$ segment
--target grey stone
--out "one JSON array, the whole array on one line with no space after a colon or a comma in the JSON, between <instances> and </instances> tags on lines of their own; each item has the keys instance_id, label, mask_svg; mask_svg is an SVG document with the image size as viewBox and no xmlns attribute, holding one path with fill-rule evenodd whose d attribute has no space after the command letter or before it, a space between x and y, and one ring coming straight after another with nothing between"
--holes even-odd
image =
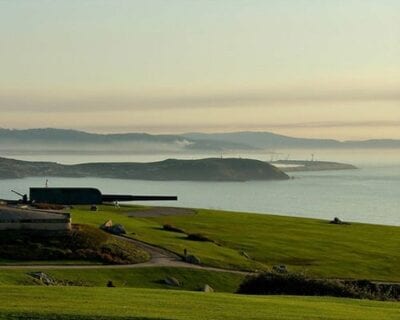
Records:
<instances>
[{"instance_id":1,"label":"grey stone","mask_svg":"<svg viewBox=\"0 0 400 320\"><path fill-rule=\"evenodd\" d=\"M197 257L194 255L187 255L185 259L186 262L193 264L199 265L201 264L201 260Z\"/></svg>"},{"instance_id":2,"label":"grey stone","mask_svg":"<svg viewBox=\"0 0 400 320\"><path fill-rule=\"evenodd\" d=\"M109 228L110 228L114 225L113 224L112 220L107 220L107 221L103 223L100 227L101 229L106 230Z\"/></svg>"},{"instance_id":3,"label":"grey stone","mask_svg":"<svg viewBox=\"0 0 400 320\"><path fill-rule=\"evenodd\" d=\"M42 282L43 284L48 285L55 285L56 283L56 281L50 276L43 272L39 272L41 271L37 272L31 272L27 274L34 278Z\"/></svg>"},{"instance_id":4,"label":"grey stone","mask_svg":"<svg viewBox=\"0 0 400 320\"><path fill-rule=\"evenodd\" d=\"M122 234L126 234L126 231L123 225L119 224L115 224L117 225L113 225L109 230L110 233L118 235Z\"/></svg>"},{"instance_id":5,"label":"grey stone","mask_svg":"<svg viewBox=\"0 0 400 320\"><path fill-rule=\"evenodd\" d=\"M201 291L209 293L214 292L214 289L210 286L207 284L205 284Z\"/></svg>"},{"instance_id":6,"label":"grey stone","mask_svg":"<svg viewBox=\"0 0 400 320\"><path fill-rule=\"evenodd\" d=\"M170 286L180 287L181 285L180 281L177 279L173 277L168 276L168 277L164 279L164 283Z\"/></svg>"},{"instance_id":7,"label":"grey stone","mask_svg":"<svg viewBox=\"0 0 400 320\"><path fill-rule=\"evenodd\" d=\"M123 225L119 224L113 224L112 220L108 220L100 226L101 229L107 232L117 235L125 234L127 233Z\"/></svg>"},{"instance_id":8,"label":"grey stone","mask_svg":"<svg viewBox=\"0 0 400 320\"><path fill-rule=\"evenodd\" d=\"M271 268L274 269L272 270L278 273L287 273L288 271L286 265L275 265Z\"/></svg>"}]
</instances>

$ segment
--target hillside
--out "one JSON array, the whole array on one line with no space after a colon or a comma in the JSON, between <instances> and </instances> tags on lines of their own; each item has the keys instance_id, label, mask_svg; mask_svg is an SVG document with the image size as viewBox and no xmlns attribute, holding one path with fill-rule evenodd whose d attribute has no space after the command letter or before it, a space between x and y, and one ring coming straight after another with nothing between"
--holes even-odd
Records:
<instances>
[{"instance_id":1,"label":"hillside","mask_svg":"<svg viewBox=\"0 0 400 320\"><path fill-rule=\"evenodd\" d=\"M18 151L23 152L31 151L50 152L69 152L73 151L96 152L103 152L108 151L119 152L154 153L158 152L171 153L215 152L271 150L282 149L332 149L339 148L343 149L354 148L400 148L400 140L382 139L359 141L340 141L332 139L314 139L293 137L266 132L244 132L210 133L162 134L135 133L105 134L91 133L80 131L48 128L42 129L13 130L0 128L0 151L14 152Z\"/></svg>"},{"instance_id":2,"label":"hillside","mask_svg":"<svg viewBox=\"0 0 400 320\"><path fill-rule=\"evenodd\" d=\"M50 233L51 237L46 232L34 233L12 230L2 230L0 233L0 261L10 263L21 263L30 264L34 262L44 261L48 263L53 262L61 261L80 264L81 263L129 264L133 264L148 261L149 257L148 253L131 243L115 238L101 230L97 228L84 225L74 225L72 231L67 233Z\"/></svg>"},{"instance_id":3,"label":"hillside","mask_svg":"<svg viewBox=\"0 0 400 320\"><path fill-rule=\"evenodd\" d=\"M48 265L1 265L0 270L0 296L4 302L0 307L0 319L77 319L84 320L105 319L183 319L244 319L324 319L341 320L398 319L399 303L390 301L377 301L324 297L274 295L256 296L234 293L246 274L224 270L166 266L114 266ZM163 207L122 206L118 208L104 205L95 214L87 206L78 206L72 209L73 221L85 224L85 228L96 227L107 219L124 224L129 236L183 255L184 248L201 259L201 266L211 266L245 270L269 270L271 266L284 264L290 272L299 271L320 278L368 279L382 281L399 281L399 227L358 224L335 225L322 220L255 214L196 209L186 214L163 215ZM50 276L56 283L46 286L32 278L31 273L39 270ZM187 234L204 235L209 241L188 240ZM166 284L164 280L172 276L182 284L178 287ZM182 230L178 233L161 228L166 223ZM216 292L198 292L208 283ZM150 218L143 215L146 210L153 213ZM117 287L105 288L110 281ZM153 215L158 210L159 216ZM24 242L8 239L19 243Z\"/></svg>"},{"instance_id":4,"label":"hillside","mask_svg":"<svg viewBox=\"0 0 400 320\"><path fill-rule=\"evenodd\" d=\"M211 133L187 133L182 136L188 139L201 140L206 139L206 140L223 142L225 143L234 142L260 149L297 149L319 148L317 149L354 148L400 148L400 140L382 139L359 141L340 141L332 139L316 139L292 137L276 134L269 132L249 132Z\"/></svg>"},{"instance_id":5,"label":"hillside","mask_svg":"<svg viewBox=\"0 0 400 320\"><path fill-rule=\"evenodd\" d=\"M289 179L289 176L277 168L265 162L249 159L242 159L230 158L224 159L216 158L212 158L196 160L183 160L169 159L164 161L148 163L90 163L74 165L63 165L51 162L34 162L22 161L4 158L0 158L0 178L20 178L32 176L49 177L49 176L72 177L95 177L129 179L152 180L176 180L199 181L235 181L258 180L280 180Z\"/></svg>"},{"instance_id":6,"label":"hillside","mask_svg":"<svg viewBox=\"0 0 400 320\"><path fill-rule=\"evenodd\" d=\"M71 211L74 222L96 226L108 219L124 225L128 233L135 232L134 238L168 249L178 254L182 254L184 249L198 257L204 265L222 268L245 270L268 270L271 266L285 264L289 271L300 271L316 277L329 278L363 279L400 282L400 227L395 227L353 223L340 225L332 224L325 220L289 217L261 214L253 214L200 209L191 214L163 215L163 208L158 209L159 215L155 216L154 211L146 217L145 208L125 206L120 208L109 206L101 206L96 214L91 213L88 206L80 206ZM187 234L202 234L211 241L198 241L188 240ZM161 227L166 224L182 229L185 233L166 231ZM140 212L139 216L134 215L136 211Z\"/></svg>"},{"instance_id":7,"label":"hillside","mask_svg":"<svg viewBox=\"0 0 400 320\"><path fill-rule=\"evenodd\" d=\"M213 319L240 320L244 319L263 320L319 320L323 319L340 320L374 320L378 319L393 320L398 319L400 308L399 303L393 302L368 301L364 300L312 297L274 296L251 296L222 293L207 293L197 292L128 288L122 288L52 287L38 286L34 287L18 286L0 287L0 298L2 302L0 309L0 319L61 320L157 320L200 320Z\"/></svg>"},{"instance_id":8,"label":"hillside","mask_svg":"<svg viewBox=\"0 0 400 320\"><path fill-rule=\"evenodd\" d=\"M247 145L238 143L233 141L229 142L204 139L192 139L177 135L157 135L142 133L104 134L91 133L80 131L48 128L40 129L14 130L0 128L0 150L19 151L34 150L60 152L80 150L83 148L86 152L117 151L130 151L150 153L157 152L166 152L199 151L253 150L254 148Z\"/></svg>"}]
</instances>

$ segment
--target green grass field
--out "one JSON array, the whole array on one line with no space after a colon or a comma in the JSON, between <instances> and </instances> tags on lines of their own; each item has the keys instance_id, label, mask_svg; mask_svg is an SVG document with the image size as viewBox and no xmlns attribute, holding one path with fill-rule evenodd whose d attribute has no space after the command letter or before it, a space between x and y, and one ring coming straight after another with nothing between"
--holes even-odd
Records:
<instances>
[{"instance_id":1,"label":"green grass field","mask_svg":"<svg viewBox=\"0 0 400 320\"><path fill-rule=\"evenodd\" d=\"M197 210L197 214L169 216L150 218L129 218L125 213L134 211L138 207L124 207L117 209L103 205L98 212L94 213L82 208L73 210L73 219L75 223L84 223L98 225L109 219L124 225L130 236L168 249L181 254L185 248L200 258L203 263L212 266L247 270L266 269L275 264L284 264L294 271L300 270L317 277L338 278L360 278L387 281L400 281L400 227L395 227L363 224L333 225L321 220L256 214L234 213L206 210ZM168 223L192 233L201 233L216 241L218 244L207 242L199 242L187 240L185 235L161 230L161 225ZM240 252L245 251L252 259L247 259Z\"/></svg>"},{"instance_id":2,"label":"green grass field","mask_svg":"<svg viewBox=\"0 0 400 320\"><path fill-rule=\"evenodd\" d=\"M28 271L40 271L33 265L27 269L0 268L0 319L94 320L129 319L139 320L166 319L187 320L218 319L309 320L320 319L339 320L400 319L400 303L323 297L262 296L249 296L233 294L244 278L242 274L183 268L161 267L75 269L39 268L58 282L57 286L43 286L28 275ZM276 264L286 264L292 272L302 270L313 276L332 278L360 278L389 281L400 281L400 228L364 224L332 225L326 221L310 219L204 210L197 210L197 214L142 218L127 217L127 213L144 207L120 207L101 206L98 212L90 212L87 207L74 208L72 212L73 222L98 226L108 219L125 226L129 236L182 254L185 248L200 258L203 264L219 267L244 270L267 269ZM161 228L163 224L170 224L183 229L187 233L201 233L215 242L202 242L187 240L185 234L165 231ZM180 288L167 286L162 280L169 276L177 278L182 284ZM206 283L215 289L215 293L198 292ZM117 288L105 288L110 279ZM245 258L243 251L252 259Z\"/></svg>"},{"instance_id":3,"label":"green grass field","mask_svg":"<svg viewBox=\"0 0 400 320\"><path fill-rule=\"evenodd\" d=\"M274 296L263 297L259 296L247 296L218 293L207 293L165 290L121 288L89 288L67 287L24 287L6 286L0 288L0 319L126 319L183 319L187 320L218 319L289 320L293 319L300 320L327 319L336 320L375 320L379 319L392 320L398 320L400 313L400 304L396 303L346 299Z\"/></svg>"},{"instance_id":4,"label":"green grass field","mask_svg":"<svg viewBox=\"0 0 400 320\"><path fill-rule=\"evenodd\" d=\"M235 292L244 278L243 275L227 272L215 272L204 270L196 270L184 268L152 267L150 268L120 269L114 268L108 269L45 269L41 268L40 271L44 272L60 283L67 283L71 285L99 287L105 287L107 282L111 280L116 287L128 287L145 288L168 289L197 291L208 284L218 292ZM0 286L21 285L34 285L38 282L27 274L38 269L33 268L28 270L16 270L10 269L0 270ZM167 277L173 277L179 280L181 287L171 287L162 282Z\"/></svg>"}]
</instances>

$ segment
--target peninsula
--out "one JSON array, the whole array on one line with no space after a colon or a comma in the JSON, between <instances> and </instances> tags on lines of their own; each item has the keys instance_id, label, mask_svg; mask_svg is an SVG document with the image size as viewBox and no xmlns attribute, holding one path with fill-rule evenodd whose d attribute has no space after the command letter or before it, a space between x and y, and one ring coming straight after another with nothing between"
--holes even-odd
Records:
<instances>
[{"instance_id":1,"label":"peninsula","mask_svg":"<svg viewBox=\"0 0 400 320\"><path fill-rule=\"evenodd\" d=\"M317 171L338 170L348 170L357 169L357 167L353 165L344 163L333 162L327 161L319 161L297 160L279 160L270 163L285 172L290 172L313 171Z\"/></svg>"},{"instance_id":2,"label":"peninsula","mask_svg":"<svg viewBox=\"0 0 400 320\"><path fill-rule=\"evenodd\" d=\"M237 181L260 180L284 180L289 179L289 176L281 170L270 164L262 161L250 159L228 158L210 158L194 160L184 160L170 159L158 162L144 163L136 163L132 162L120 163L88 163L73 165L65 165L53 162L33 162L17 160L5 158L0 158L0 179L8 179L30 177L36 176L39 177L95 177L140 180L174 180L197 181Z\"/></svg>"}]
</instances>

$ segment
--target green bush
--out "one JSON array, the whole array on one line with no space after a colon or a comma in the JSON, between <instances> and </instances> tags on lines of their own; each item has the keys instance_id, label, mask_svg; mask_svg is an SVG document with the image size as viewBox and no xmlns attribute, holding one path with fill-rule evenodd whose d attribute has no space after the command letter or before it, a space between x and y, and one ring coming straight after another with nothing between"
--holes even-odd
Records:
<instances>
[{"instance_id":1,"label":"green bush","mask_svg":"<svg viewBox=\"0 0 400 320\"><path fill-rule=\"evenodd\" d=\"M145 261L149 259L149 255L130 242L115 238L101 230L94 227L83 225L74 225L72 231L67 233L60 233L44 234L20 231L20 232L15 231L11 234L7 232L0 234L0 258L10 260L37 260L35 261L45 260L49 261L56 260L76 260L95 261L110 264L120 264L137 263Z\"/></svg>"},{"instance_id":2,"label":"green bush","mask_svg":"<svg viewBox=\"0 0 400 320\"><path fill-rule=\"evenodd\" d=\"M311 279L301 274L289 273L284 274L280 273L267 272L254 276L247 277L238 289L238 293L245 294L270 295L290 295L313 296L328 296L354 298L361 298L381 300L400 300L400 285L376 284L366 280L358 281L331 280L323 279Z\"/></svg>"},{"instance_id":3,"label":"green bush","mask_svg":"<svg viewBox=\"0 0 400 320\"><path fill-rule=\"evenodd\" d=\"M188 234L187 237L188 240L196 241L209 242L215 242L206 236L202 234L198 233L194 233L192 234Z\"/></svg>"},{"instance_id":4,"label":"green bush","mask_svg":"<svg viewBox=\"0 0 400 320\"><path fill-rule=\"evenodd\" d=\"M163 226L163 230L173 232L181 233L185 233L186 232L182 229L169 224L164 224Z\"/></svg>"}]
</instances>

